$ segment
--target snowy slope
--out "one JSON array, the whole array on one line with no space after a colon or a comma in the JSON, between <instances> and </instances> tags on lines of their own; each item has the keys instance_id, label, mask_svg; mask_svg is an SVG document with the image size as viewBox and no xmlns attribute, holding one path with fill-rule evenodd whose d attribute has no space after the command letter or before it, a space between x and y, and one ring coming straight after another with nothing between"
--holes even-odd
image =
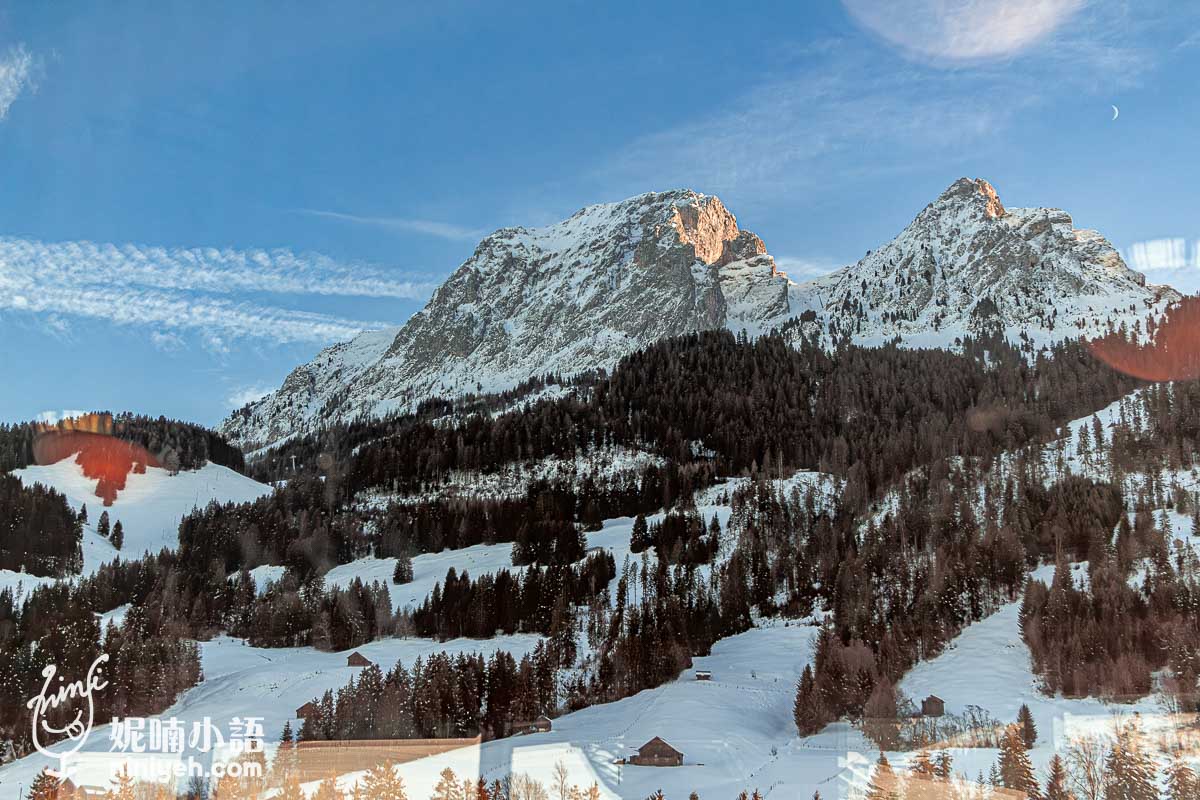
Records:
<instances>
[{"instance_id":1,"label":"snowy slope","mask_svg":"<svg viewBox=\"0 0 1200 800\"><path fill-rule=\"evenodd\" d=\"M951 347L962 337L995 330L1035 348L1063 339L1095 336L1123 323L1133 329L1180 297L1171 288L1149 285L1098 232L1076 229L1068 213L1054 208L1004 208L990 183L962 178L928 206L893 241L827 277L797 285L779 271L760 238L742 229L719 199L683 189L587 207L565 221L541 229L506 228L489 236L434 294L426 307L400 328L369 333L330 348L292 372L279 390L231 415L221 429L246 449L260 448L324 422L410 409L423 397L507 389L533 376L612 367L620 357L665 337L722 327L757 335L796 319L792 336L815 336L830 347L845 336L871 346L897 339L913 347Z\"/></svg>"},{"instance_id":2,"label":"snowy slope","mask_svg":"<svg viewBox=\"0 0 1200 800\"><path fill-rule=\"evenodd\" d=\"M278 391L234 413L222 426L225 434L248 449L274 442L306 425L409 408L426 395L505 390L533 376L553 372L565 374L613 366L620 357L664 337L724 326L756 330L789 317L791 283L778 271L759 237L738 228L736 220L717 198L684 189L640 195L620 202L589 206L563 222L543 228L505 228L490 235L399 331L373 332L327 350L292 373Z\"/></svg>"},{"instance_id":3,"label":"snowy slope","mask_svg":"<svg viewBox=\"0 0 1200 800\"><path fill-rule=\"evenodd\" d=\"M95 493L96 481L85 476L72 456L53 464L29 467L12 472L26 484L39 483L59 491L76 510L86 504L89 518L83 545L84 573L94 572L99 566L116 558L138 558L145 552L156 552L165 547L174 549L178 542L179 521L194 508L203 507L212 501L227 502L247 502L270 493L271 488L225 467L209 463L197 470L183 471L173 475L166 470L149 466L144 474L129 474L125 489L120 492L112 506L105 508ZM122 551L115 550L109 542L95 533L95 524L106 509L113 524L120 519L124 527L125 541Z\"/></svg>"},{"instance_id":4,"label":"snowy slope","mask_svg":"<svg viewBox=\"0 0 1200 800\"><path fill-rule=\"evenodd\" d=\"M963 178L955 182L892 241L850 266L801 287L819 301L819 320L804 327L810 332L821 328L863 344L878 345L898 337L909 346L939 347L953 345L956 338L999 329L1012 341L1030 340L1036 347L1069 338L1095 337L1124 322L1130 329L1162 311L1180 295L1168 287L1147 285L1144 276L1128 268L1118 252L1098 232L1074 228L1072 218L1064 210L1043 208L1005 209L990 183Z\"/></svg>"},{"instance_id":5,"label":"snowy slope","mask_svg":"<svg viewBox=\"0 0 1200 800\"><path fill-rule=\"evenodd\" d=\"M225 732L232 717L261 717L266 739L276 743L285 721L296 727L295 709L327 691L339 689L362 670L345 666L347 653L328 653L309 648L279 649L254 648L237 639L222 637L200 644L205 681L184 694L176 704L158 716L163 719L176 718L188 725L209 718ZM541 637L530 635L514 635L483 641L460 639L441 643L425 639L386 639L356 649L387 671L399 660L406 665L437 652L490 654L500 650L511 652L517 659L532 651ZM81 769L76 782L104 786L121 764L120 757L107 755L111 742L110 725L98 724L78 757ZM15 797L18 785L28 787L32 779L50 761L36 754L0 768L0 797Z\"/></svg>"}]
</instances>

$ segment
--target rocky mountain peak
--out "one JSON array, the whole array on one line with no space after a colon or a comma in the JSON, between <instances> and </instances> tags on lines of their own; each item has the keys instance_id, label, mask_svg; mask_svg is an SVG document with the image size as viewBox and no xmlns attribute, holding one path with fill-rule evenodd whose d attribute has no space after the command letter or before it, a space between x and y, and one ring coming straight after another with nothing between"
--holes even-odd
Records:
<instances>
[{"instance_id":1,"label":"rocky mountain peak","mask_svg":"<svg viewBox=\"0 0 1200 800\"><path fill-rule=\"evenodd\" d=\"M1111 326L1156 314L1180 296L1168 287L1147 286L1144 276L1128 268L1110 242L1094 231L1075 229L1071 216L1058 208L1005 208L992 185L981 179L958 179L895 238L857 263L808 285L824 310L822 322L832 338L847 338L869 344L899 339L916 344L946 346L963 337L998 331L1015 340L1044 345L1067 338L1102 335Z\"/></svg>"},{"instance_id":2,"label":"rocky mountain peak","mask_svg":"<svg viewBox=\"0 0 1200 800\"><path fill-rule=\"evenodd\" d=\"M980 214L982 218L997 219L1005 216L1006 212L993 186L987 181L980 178L973 179L962 177L950 185L930 207L943 207L949 205L960 206Z\"/></svg>"},{"instance_id":3,"label":"rocky mountain peak","mask_svg":"<svg viewBox=\"0 0 1200 800\"><path fill-rule=\"evenodd\" d=\"M791 282L778 272L760 237L743 230L719 198L684 189L642 194L622 201L585 207L561 222L543 228L505 227L484 238L465 262L436 290L427 305L392 336L380 354L381 334L363 334L363 345L339 345L322 352L312 364L296 369L279 391L231 416L222 429L245 446L260 446L293 432L298 425L406 410L425 397L507 389L535 375L550 372L569 374L613 366L620 357L660 339L725 326L756 332L789 317Z\"/></svg>"},{"instance_id":4,"label":"rocky mountain peak","mask_svg":"<svg viewBox=\"0 0 1200 800\"><path fill-rule=\"evenodd\" d=\"M778 271L761 238L743 229L719 198L684 189L642 194L622 201L585 207L560 223L541 228L507 227L489 235L435 292L426 306L399 329L368 333L329 348L291 374L278 391L234 413L222 430L245 448L261 446L322 423L409 409L425 397L507 389L536 375L554 372L567 375L614 365L623 356L663 338L723 327L756 335L794 319L787 331L833 345L847 339L868 345L898 340L913 346L953 347L964 337L998 332L1031 348L1067 338L1099 335L1121 324L1132 325L1158 313L1180 296L1168 287L1148 286L1100 233L1076 229L1069 214L1056 208L1005 208L993 186L980 178L956 180L893 239L855 264L800 286Z\"/></svg>"}]
</instances>

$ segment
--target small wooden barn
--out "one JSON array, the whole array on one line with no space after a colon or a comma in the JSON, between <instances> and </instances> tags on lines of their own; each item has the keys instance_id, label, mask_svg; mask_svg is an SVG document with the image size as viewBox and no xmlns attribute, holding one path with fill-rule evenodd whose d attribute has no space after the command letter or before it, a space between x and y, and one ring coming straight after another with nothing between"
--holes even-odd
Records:
<instances>
[{"instance_id":1,"label":"small wooden barn","mask_svg":"<svg viewBox=\"0 0 1200 800\"><path fill-rule=\"evenodd\" d=\"M309 701L297 709L295 714L296 718L302 719L306 719L317 714L319 710L318 705L314 701Z\"/></svg>"},{"instance_id":2,"label":"small wooden barn","mask_svg":"<svg viewBox=\"0 0 1200 800\"><path fill-rule=\"evenodd\" d=\"M638 754L629 759L630 764L638 766L667 767L682 766L684 757L682 753L670 745L660 737L656 736L638 749Z\"/></svg>"},{"instance_id":3,"label":"small wooden barn","mask_svg":"<svg viewBox=\"0 0 1200 800\"><path fill-rule=\"evenodd\" d=\"M347 666L352 667L365 667L373 664L374 663L357 651L355 651L348 656L347 661Z\"/></svg>"},{"instance_id":4,"label":"small wooden barn","mask_svg":"<svg viewBox=\"0 0 1200 800\"><path fill-rule=\"evenodd\" d=\"M695 673L695 679L698 681L711 681L712 677L711 671L705 670L697 670Z\"/></svg>"},{"instance_id":5,"label":"small wooden barn","mask_svg":"<svg viewBox=\"0 0 1200 800\"><path fill-rule=\"evenodd\" d=\"M935 695L931 694L922 700L921 709L922 716L931 717L940 717L944 715L945 711L945 704L943 700Z\"/></svg>"}]
</instances>

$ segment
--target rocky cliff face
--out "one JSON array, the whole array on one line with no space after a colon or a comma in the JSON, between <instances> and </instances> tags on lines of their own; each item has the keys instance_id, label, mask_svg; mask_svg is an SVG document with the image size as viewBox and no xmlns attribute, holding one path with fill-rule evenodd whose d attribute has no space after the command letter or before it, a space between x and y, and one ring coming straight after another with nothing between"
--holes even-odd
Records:
<instances>
[{"instance_id":1,"label":"rocky cliff face","mask_svg":"<svg viewBox=\"0 0 1200 800\"><path fill-rule=\"evenodd\" d=\"M232 414L222 432L247 449L263 446L320 423L411 408L424 397L506 389L535 375L612 367L620 357L661 338L725 326L754 335L798 317L786 330L832 345L847 338L866 345L898 340L912 346L952 346L963 337L997 330L1032 349L1065 338L1097 335L1122 324L1131 328L1179 298L1170 288L1149 286L1097 232L1074 229L1070 215L1058 209L1006 209L988 182L963 178L954 183L889 244L831 275L799 286L778 271L761 238L743 230L719 199L686 190L645 194L621 202L587 207L562 223L539 229L507 228L490 235L402 328L368 333L329 348L290 374L279 391Z\"/></svg>"},{"instance_id":2,"label":"rocky cliff face","mask_svg":"<svg viewBox=\"0 0 1200 800\"><path fill-rule=\"evenodd\" d=\"M499 230L482 241L470 258L436 291L426 307L399 330L369 333L321 352L314 361L296 369L278 391L230 416L223 431L248 449L273 442L322 420L344 419L408 408L426 396L507 389L531 376L551 372L568 374L613 366L620 357L661 338L725 326L756 331L790 317L789 289L795 287L776 268L760 238L739 228L735 218L716 197L681 190L646 194L620 202L587 207L559 224L540 229L512 228Z\"/></svg>"},{"instance_id":3,"label":"rocky cliff face","mask_svg":"<svg viewBox=\"0 0 1200 800\"><path fill-rule=\"evenodd\" d=\"M1096 336L1123 323L1130 326L1158 313L1180 296L1168 287L1148 286L1143 276L1127 267L1117 251L1098 232L1076 229L1066 211L1046 208L1005 208L990 183L962 178L953 184L892 241L856 263L802 287L819 311L817 320L806 326L810 333L820 328L829 341L844 337L869 345L897 339L914 346L947 346L962 337L997 330L1032 347L1071 338Z\"/></svg>"}]
</instances>

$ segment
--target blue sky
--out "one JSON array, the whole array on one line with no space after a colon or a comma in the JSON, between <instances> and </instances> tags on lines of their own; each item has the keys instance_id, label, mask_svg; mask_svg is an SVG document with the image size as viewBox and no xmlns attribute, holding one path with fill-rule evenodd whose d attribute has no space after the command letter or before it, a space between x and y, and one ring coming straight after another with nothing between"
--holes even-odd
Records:
<instances>
[{"instance_id":1,"label":"blue sky","mask_svg":"<svg viewBox=\"0 0 1200 800\"><path fill-rule=\"evenodd\" d=\"M1196 133L1200 123L1200 14L1183 4L1029 0L760 2L734 14L728 4L559 3L301 4L234 3L10 4L0 10L0 298L0 419L13 421L60 409L128 409L215 423L236 403L274 385L322 346L368 326L403 323L490 229L555 222L587 204L680 185L719 195L796 278L840 266L888 240L954 179L963 175L989 178L1006 204L1063 206L1080 226L1099 229L1155 280L1199 287Z\"/></svg>"}]
</instances>

